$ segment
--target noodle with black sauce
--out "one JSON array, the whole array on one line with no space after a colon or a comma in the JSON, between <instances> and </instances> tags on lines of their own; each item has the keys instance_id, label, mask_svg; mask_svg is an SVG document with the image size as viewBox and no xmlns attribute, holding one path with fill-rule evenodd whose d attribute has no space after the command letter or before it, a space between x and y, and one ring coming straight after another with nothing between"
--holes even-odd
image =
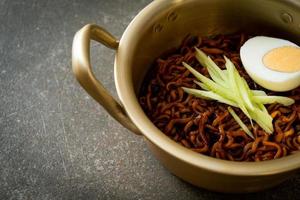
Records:
<instances>
[{"instance_id":1,"label":"noodle with black sauce","mask_svg":"<svg viewBox=\"0 0 300 200\"><path fill-rule=\"evenodd\" d=\"M239 54L240 46L250 37L245 34L233 34L231 35L220 35L212 37L193 37L189 36L184 39L180 47L167 55L158 58L148 73L144 81L140 92L139 101L144 111L154 124L166 135L178 143L196 152L210 156L226 160L239 161L261 161L274 159L289 155L300 149L300 87L288 92L277 94L293 98L296 102L292 105L287 107L279 104L275 104L267 105L267 109L273 118L274 131L271 135L267 133L255 123L253 129L248 118L239 109L233 108L245 124L249 127L255 138L254 140L247 135L240 127L229 113L227 109L228 105L195 97L184 92L181 87L197 88L198 87L193 81L197 79L182 65L182 62L186 62L202 74L209 77L208 72L205 67L201 66L195 57L195 47L199 48L212 58L220 68L225 69L223 55L227 56L235 65L239 72L246 80L251 89L258 89L263 90L269 95L276 95L276 92L267 91L254 83L242 66Z\"/></svg>"}]
</instances>

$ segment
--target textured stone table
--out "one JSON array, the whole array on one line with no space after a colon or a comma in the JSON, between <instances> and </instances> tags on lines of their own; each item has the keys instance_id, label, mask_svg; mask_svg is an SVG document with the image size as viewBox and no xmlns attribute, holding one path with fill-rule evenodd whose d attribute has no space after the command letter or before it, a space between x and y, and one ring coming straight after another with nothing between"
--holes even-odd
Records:
<instances>
[{"instance_id":1,"label":"textured stone table","mask_svg":"<svg viewBox=\"0 0 300 200\"><path fill-rule=\"evenodd\" d=\"M265 199L300 199L300 175L296 176L291 180L273 189L261 193L244 195L223 195L196 188L180 180L164 169L147 148L142 138L133 135L115 121L94 101L83 91L72 75L70 62L72 40L74 33L86 23L95 23L103 26L119 38L138 11L152 1L148 0L134 0L54 1L18 1L0 0L0 199L212 199L226 198L237 199L243 198L248 199L258 198ZM93 64L97 67L95 72L109 90L116 96L113 78L113 62L114 52L105 48L93 42L92 49Z\"/></svg>"}]
</instances>

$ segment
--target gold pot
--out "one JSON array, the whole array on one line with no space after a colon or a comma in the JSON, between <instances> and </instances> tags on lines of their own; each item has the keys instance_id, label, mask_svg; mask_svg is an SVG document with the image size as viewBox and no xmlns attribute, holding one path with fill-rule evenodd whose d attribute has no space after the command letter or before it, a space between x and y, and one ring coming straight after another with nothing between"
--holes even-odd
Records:
<instances>
[{"instance_id":1,"label":"gold pot","mask_svg":"<svg viewBox=\"0 0 300 200\"><path fill-rule=\"evenodd\" d=\"M226 161L210 157L196 153L174 142L161 132L147 117L139 104L137 95L145 74L153 61L162 53L168 49L178 46L183 38L188 34L197 35L211 35L220 33L224 34L242 30L258 34L266 32L278 33L278 36L290 39L296 42L300 43L300 2L296 0L287 0L283 1L273 0L249 0L245 1L231 0L157 0L145 7L134 19L127 28L119 42L110 34L102 28L96 25L88 24L76 33L73 43L72 60L73 72L83 88L97 101L119 122L134 133L145 137L149 147L161 163L174 174L186 181L200 187L215 191L240 193L257 191L272 187L282 182L298 171L300 167L300 154L298 153L279 159L255 163ZM116 51L114 70L115 74L115 81L120 103L114 99L95 77L92 71L89 52L91 39L99 42Z\"/></svg>"}]
</instances>

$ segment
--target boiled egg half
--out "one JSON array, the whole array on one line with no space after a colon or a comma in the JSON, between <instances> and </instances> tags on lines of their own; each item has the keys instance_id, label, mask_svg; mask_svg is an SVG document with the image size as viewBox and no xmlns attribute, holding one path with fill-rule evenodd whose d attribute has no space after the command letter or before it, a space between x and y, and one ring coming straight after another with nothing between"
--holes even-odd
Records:
<instances>
[{"instance_id":1,"label":"boiled egg half","mask_svg":"<svg viewBox=\"0 0 300 200\"><path fill-rule=\"evenodd\" d=\"M289 41L281 39L269 37L262 36L258 36L250 39L244 43L240 50L240 55L242 63L245 69L251 78L258 84L267 89L274 91L286 91L294 89L300 85L300 47L293 43Z\"/></svg>"}]
</instances>

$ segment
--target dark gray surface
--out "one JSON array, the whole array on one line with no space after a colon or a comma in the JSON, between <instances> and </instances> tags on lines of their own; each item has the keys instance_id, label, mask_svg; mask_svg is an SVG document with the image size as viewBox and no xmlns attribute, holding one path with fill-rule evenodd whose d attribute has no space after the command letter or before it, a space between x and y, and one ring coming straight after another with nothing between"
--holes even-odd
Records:
<instances>
[{"instance_id":1,"label":"dark gray surface","mask_svg":"<svg viewBox=\"0 0 300 200\"><path fill-rule=\"evenodd\" d=\"M132 134L117 123L83 91L73 77L70 64L72 39L75 32L85 24L93 22L103 26L119 38L128 24L138 12L151 1L147 0L132 1L128 0L99 1L18 1L0 0L0 164L0 199L183 199L216 199L223 198L250 199L254 198L271 199L299 199L300 193L299 185L300 181L299 175L276 188L261 193L244 195L223 195L196 188L179 180L162 167L146 147L143 139ZM93 43L92 52L93 63L96 67L96 74L110 91L116 95L113 79L113 60L114 52L105 48L98 44Z\"/></svg>"}]
</instances>

